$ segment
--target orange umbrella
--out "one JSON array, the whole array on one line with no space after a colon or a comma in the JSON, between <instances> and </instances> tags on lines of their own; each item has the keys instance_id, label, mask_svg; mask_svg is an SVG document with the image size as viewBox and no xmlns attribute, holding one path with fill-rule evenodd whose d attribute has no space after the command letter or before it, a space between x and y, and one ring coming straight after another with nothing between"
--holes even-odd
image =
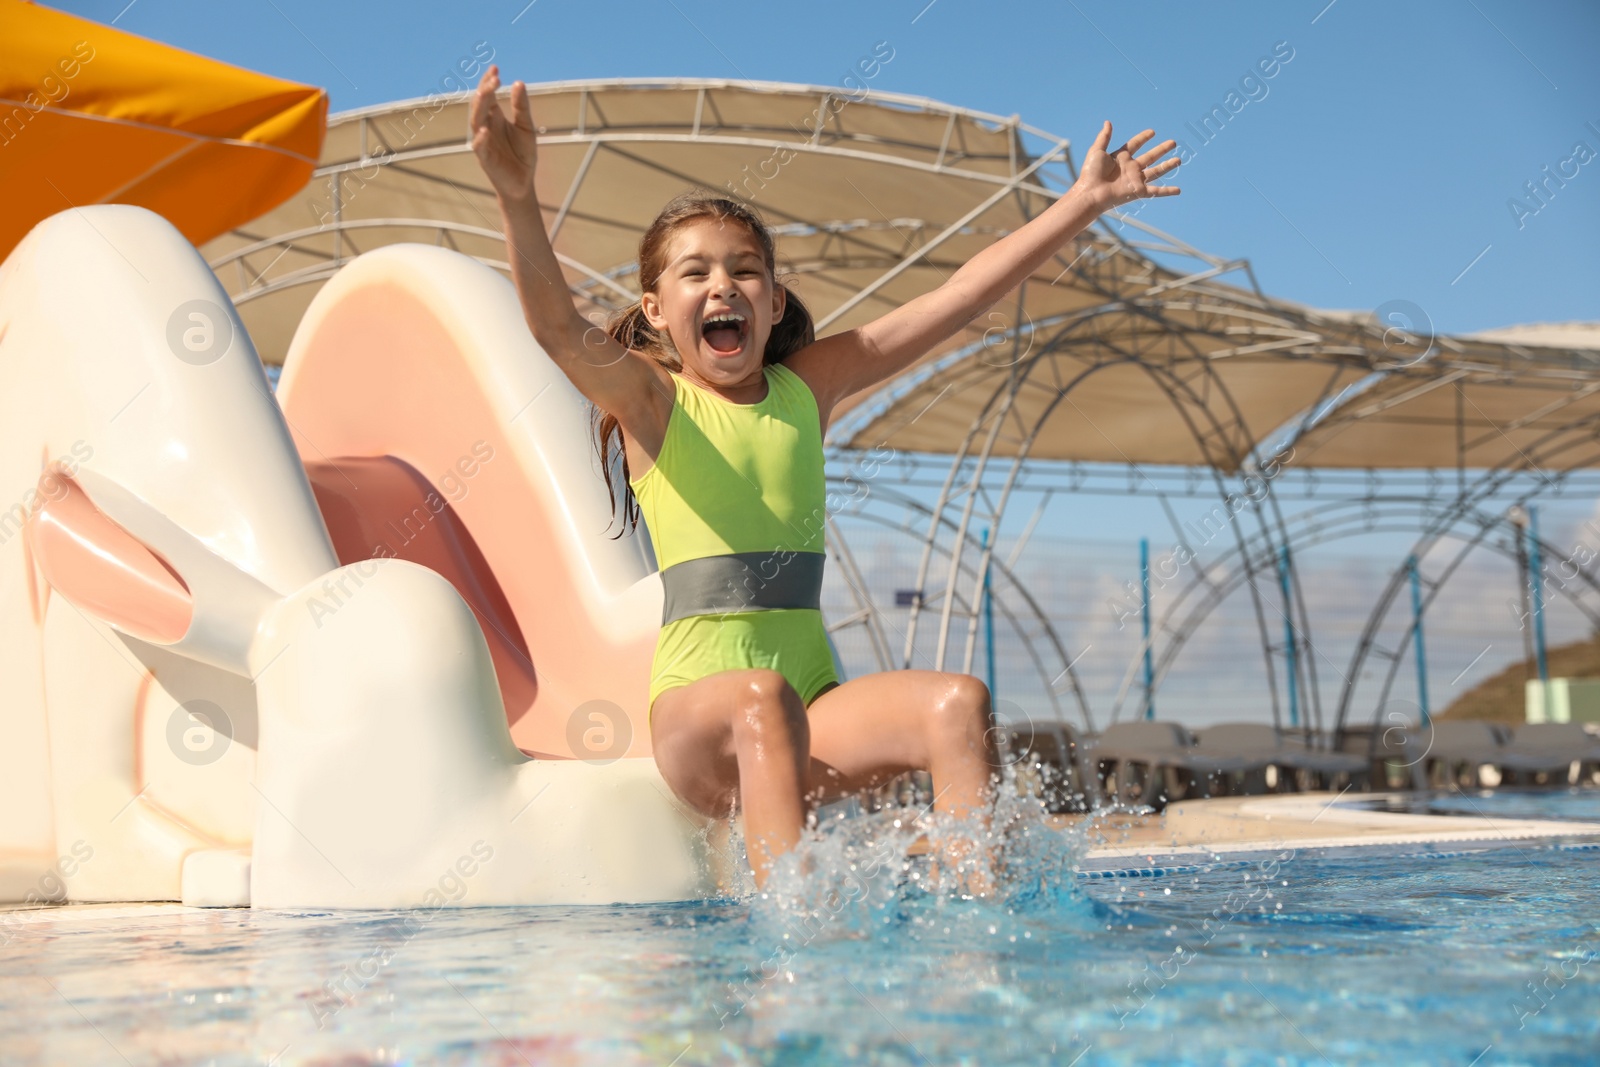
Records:
<instances>
[{"instance_id":1,"label":"orange umbrella","mask_svg":"<svg viewBox=\"0 0 1600 1067\"><path fill-rule=\"evenodd\" d=\"M22 0L0 0L0 260L41 220L66 208L96 203L134 204L159 212L196 246L279 205L307 182L316 164L326 127L327 92L252 72Z\"/></svg>"}]
</instances>

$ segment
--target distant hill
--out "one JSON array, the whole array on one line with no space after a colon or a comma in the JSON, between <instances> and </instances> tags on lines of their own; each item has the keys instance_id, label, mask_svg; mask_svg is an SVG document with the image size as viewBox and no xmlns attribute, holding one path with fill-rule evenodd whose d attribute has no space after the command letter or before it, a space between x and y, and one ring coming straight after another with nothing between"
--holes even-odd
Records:
<instances>
[{"instance_id":1,"label":"distant hill","mask_svg":"<svg viewBox=\"0 0 1600 1067\"><path fill-rule=\"evenodd\" d=\"M1514 723L1524 722L1525 694L1525 679L1536 676L1536 669L1531 661L1514 663L1460 696L1440 713L1441 717ZM1600 677L1600 635L1547 650L1547 664L1550 677L1589 678Z\"/></svg>"}]
</instances>

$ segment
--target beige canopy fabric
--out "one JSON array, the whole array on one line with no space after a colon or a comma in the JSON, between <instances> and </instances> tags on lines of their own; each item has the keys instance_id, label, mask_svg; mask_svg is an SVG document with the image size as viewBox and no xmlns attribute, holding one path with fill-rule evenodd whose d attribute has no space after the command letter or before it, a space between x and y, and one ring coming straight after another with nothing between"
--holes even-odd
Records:
<instances>
[{"instance_id":1,"label":"beige canopy fabric","mask_svg":"<svg viewBox=\"0 0 1600 1067\"><path fill-rule=\"evenodd\" d=\"M851 444L949 452L965 440L970 451L992 422L999 421L989 454L1090 462L1207 465L1231 472L1239 468L1263 434L1362 377L1370 369L1362 358L1338 351L1322 335L1211 296L1148 301L1075 318L1060 329L1036 331L1018 345L1028 356L1010 367L1016 347L991 347L917 377L851 438Z\"/></svg>"},{"instance_id":2,"label":"beige canopy fabric","mask_svg":"<svg viewBox=\"0 0 1600 1067\"><path fill-rule=\"evenodd\" d=\"M637 241L661 204L688 187L727 191L753 201L777 230L782 267L825 333L854 327L943 283L975 253L1046 209L1075 176L1065 141L1019 122L914 98L875 94L861 99L822 87L684 80L531 86L533 116L541 128L540 198L573 287L591 315L604 315L634 298ZM904 403L865 425L839 425L864 395L848 399L834 414L843 441L942 451L966 429L982 392L1060 333L1065 347L1045 365L1029 366L1029 388L1013 412L1022 421L1051 405L1052 381L1073 379L1118 349L1171 363L1163 372L1108 365L1081 397L1054 407L1112 430L1110 442L1083 419L1053 419L1031 448L1039 457L1235 464L1256 434L1366 369L1344 356L1281 360L1245 353L1222 375L1206 371L1207 358L1263 345L1303 356L1320 338L1278 310L1248 317L1264 304L1256 294L1219 285L1210 278L1236 267L1135 223L1119 234L1092 232L1065 249L1030 280L921 362L928 366L955 352L978 353L953 372L963 388L947 391L944 376L924 385L942 400L910 429ZM351 255L399 240L438 242L504 267L494 199L465 142L466 100L442 96L334 116L316 179L292 202L206 247L267 361L279 361L316 287ZM1194 423L1214 441L1197 443L1172 414L1166 390L1189 391ZM1245 370L1282 366L1275 385L1263 389ZM1187 274L1156 264L1151 251L1182 262ZM1219 382L1239 395L1228 403Z\"/></svg>"},{"instance_id":3,"label":"beige canopy fabric","mask_svg":"<svg viewBox=\"0 0 1600 1067\"><path fill-rule=\"evenodd\" d=\"M1071 176L1058 155L1052 186L1041 185L1021 144L1021 123L908 98L880 96L859 102L828 88L684 80L530 86L534 120L543 128L538 186L557 252L567 258L568 278L591 312L605 313L635 298L634 261L642 232L666 200L690 187L732 193L752 201L778 230L782 265L819 322L916 248L989 198L997 203L944 241L917 269L890 282L827 329L847 329L943 281L972 254L1046 206ZM333 116L317 176L299 197L204 248L236 300L265 360L281 360L295 325L318 285L353 254L396 241L440 243L502 266L505 252L495 200L466 142L467 104L461 96L441 96ZM982 337L984 327L975 325L950 347Z\"/></svg>"},{"instance_id":4,"label":"beige canopy fabric","mask_svg":"<svg viewBox=\"0 0 1600 1067\"><path fill-rule=\"evenodd\" d=\"M598 321L635 298L637 242L661 205L690 187L725 192L755 203L775 229L784 278L811 309L822 334L852 328L944 283L968 258L1045 210L1077 174L1067 141L1019 122L914 97L775 83L634 79L529 86L534 121L541 127L539 195L569 282L583 310ZM829 443L1063 460L1240 467L1268 434L1301 424L1346 388L1389 366L1416 364L1359 397L1366 406L1432 381L1442 367L1420 340L1385 332L1369 313L1320 311L1262 295L1244 263L1207 255L1135 218L1117 216L1083 234L987 313L891 382L848 399L835 411ZM351 256L399 240L442 244L506 269L496 202L466 142L467 97L454 93L349 112L331 118L319 169L306 189L283 206L205 246L266 361L279 362L315 290ZM1495 427L1528 419L1549 396L1475 381L1467 392L1486 412L1466 451L1438 435L1449 390L1429 389L1360 417L1346 404L1298 439L1297 465L1408 466L1506 460L1487 435ZM1507 339L1460 342L1476 352L1532 351Z\"/></svg>"},{"instance_id":5,"label":"beige canopy fabric","mask_svg":"<svg viewBox=\"0 0 1600 1067\"><path fill-rule=\"evenodd\" d=\"M1390 369L1383 378L1336 406L1297 439L1295 462L1317 467L1522 469L1535 472L1580 470L1600 463L1600 346L1587 349L1536 348L1519 343L1503 344L1461 338L1444 340L1448 349L1415 365ZM1535 329L1534 336L1548 337L1549 333Z\"/></svg>"},{"instance_id":6,"label":"beige canopy fabric","mask_svg":"<svg viewBox=\"0 0 1600 1067\"><path fill-rule=\"evenodd\" d=\"M1465 335L1463 340L1483 340L1505 345L1514 352L1516 346L1526 346L1572 350L1600 349L1600 322L1573 321L1525 324L1502 327Z\"/></svg>"}]
</instances>

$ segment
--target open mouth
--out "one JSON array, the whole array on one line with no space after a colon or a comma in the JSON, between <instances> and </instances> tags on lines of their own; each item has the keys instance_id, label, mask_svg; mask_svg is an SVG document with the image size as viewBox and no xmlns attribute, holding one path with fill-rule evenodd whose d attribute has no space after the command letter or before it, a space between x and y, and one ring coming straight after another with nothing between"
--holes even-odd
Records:
<instances>
[{"instance_id":1,"label":"open mouth","mask_svg":"<svg viewBox=\"0 0 1600 1067\"><path fill-rule=\"evenodd\" d=\"M702 334L708 346L717 355L734 355L742 349L749 332L749 323L742 314L731 312L718 312L706 320L702 328Z\"/></svg>"}]
</instances>

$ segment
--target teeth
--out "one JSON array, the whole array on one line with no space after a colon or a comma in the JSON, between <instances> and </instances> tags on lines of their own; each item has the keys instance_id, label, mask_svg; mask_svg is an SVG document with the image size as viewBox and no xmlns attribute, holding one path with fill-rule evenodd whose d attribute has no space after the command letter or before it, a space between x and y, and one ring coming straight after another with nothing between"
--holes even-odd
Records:
<instances>
[{"instance_id":1,"label":"teeth","mask_svg":"<svg viewBox=\"0 0 1600 1067\"><path fill-rule=\"evenodd\" d=\"M706 320L707 325L722 322L743 323L745 320L743 316L738 313L729 312L717 314Z\"/></svg>"}]
</instances>

